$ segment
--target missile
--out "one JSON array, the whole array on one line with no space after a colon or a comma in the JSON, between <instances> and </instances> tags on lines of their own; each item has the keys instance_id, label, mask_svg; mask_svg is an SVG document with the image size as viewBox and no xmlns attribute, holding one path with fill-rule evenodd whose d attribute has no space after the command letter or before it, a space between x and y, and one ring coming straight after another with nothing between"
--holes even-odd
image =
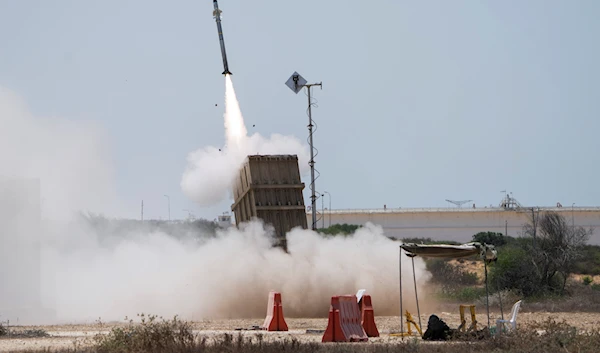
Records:
<instances>
[{"instance_id":1,"label":"missile","mask_svg":"<svg viewBox=\"0 0 600 353\"><path fill-rule=\"evenodd\" d=\"M226 74L232 75L228 68L228 64L225 47L222 29L220 15L222 11L218 7L217 0L213 0L214 9L213 14L216 21L222 56L224 68L223 75L228 75Z\"/></svg>"}]
</instances>

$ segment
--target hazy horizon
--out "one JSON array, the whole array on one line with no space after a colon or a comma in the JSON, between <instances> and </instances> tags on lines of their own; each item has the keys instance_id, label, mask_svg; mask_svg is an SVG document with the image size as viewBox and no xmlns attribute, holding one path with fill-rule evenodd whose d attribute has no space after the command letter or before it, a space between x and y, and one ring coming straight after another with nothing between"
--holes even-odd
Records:
<instances>
[{"instance_id":1,"label":"hazy horizon","mask_svg":"<svg viewBox=\"0 0 600 353\"><path fill-rule=\"evenodd\" d=\"M323 89L314 91L319 107L312 110L318 127L315 136L318 191L331 193L332 209L450 207L445 200L472 200L479 207L499 204L505 189L524 205L600 206L600 190L594 187L598 167L600 98L597 36L600 26L595 17L600 5L593 1L566 2L542 1L487 3L433 1L368 3L355 1L292 3L272 1L253 3L236 0L222 0L223 28L234 84L249 134L294 136L306 147L306 95L293 93L283 84L295 70L311 82L323 82ZM13 160L19 153L49 161L54 158L77 160L89 183L66 193L56 193L60 185L78 184L64 175L57 181L51 165L22 171L17 176L41 176L44 215L51 218L67 202L81 209L117 217L138 219L143 199L145 218L166 219L169 194L172 218L186 218L188 209L197 217L211 220L231 208L231 199L203 207L184 193L180 185L189 154L207 146L222 147L225 141L223 124L224 86L216 27L209 2L183 1L174 6L154 1L54 2L35 1L0 3L0 38L4 49L0 59L1 112L6 119L10 113L29 117L26 125L4 125L5 174L15 173ZM32 139L44 140L39 151L30 150ZM308 176L304 174L305 200L309 204ZM96 157L102 160L102 167L85 164Z\"/></svg>"}]
</instances>

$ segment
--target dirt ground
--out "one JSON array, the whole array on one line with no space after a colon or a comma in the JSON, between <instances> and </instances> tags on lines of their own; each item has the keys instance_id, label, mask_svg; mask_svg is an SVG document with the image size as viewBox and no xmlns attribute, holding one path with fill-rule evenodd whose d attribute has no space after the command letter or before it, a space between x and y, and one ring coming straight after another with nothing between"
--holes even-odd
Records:
<instances>
[{"instance_id":1,"label":"dirt ground","mask_svg":"<svg viewBox=\"0 0 600 353\"><path fill-rule=\"evenodd\" d=\"M305 342L321 342L322 332L327 326L327 318L312 319L292 318L285 319L290 330L286 332L269 332L252 330L252 326L261 326L263 319L216 320L193 322L193 330L200 335L210 337L225 333L252 335L263 334L266 340L278 340L293 337ZM95 324L12 327L17 330L36 329L44 329L51 337L39 338L0 338L0 352L16 352L27 349L62 348L90 345L94 343L93 337L98 334L107 333L111 328L126 325L122 323L109 323ZM518 325L526 325L532 322L540 322L550 318L559 321L565 321L569 324L583 330L600 329L600 313L570 313L520 312L518 318ZM401 342L402 338L390 336L390 333L399 332L400 326L399 317L376 317L376 323L381 336L377 338L369 338L370 342L390 343ZM460 323L458 308L455 312L440 312L436 314L452 328L457 328ZM477 312L477 320L481 323L480 327L487 326L487 317L485 313ZM490 325L495 326L495 319L500 317L500 312L490 312ZM421 315L422 324L426 329L429 313ZM470 317L466 320L470 324Z\"/></svg>"}]
</instances>

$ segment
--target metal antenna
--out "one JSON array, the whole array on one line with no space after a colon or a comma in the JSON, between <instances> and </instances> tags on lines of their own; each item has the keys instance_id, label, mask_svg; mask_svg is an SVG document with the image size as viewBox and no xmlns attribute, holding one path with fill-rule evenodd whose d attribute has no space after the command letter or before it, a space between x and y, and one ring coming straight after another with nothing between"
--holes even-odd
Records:
<instances>
[{"instance_id":1,"label":"metal antenna","mask_svg":"<svg viewBox=\"0 0 600 353\"><path fill-rule=\"evenodd\" d=\"M301 90L305 87L307 88L308 104L308 112L309 122L308 126L309 134L310 159L309 163L311 170L311 194L312 230L317 231L317 215L316 198L317 200L315 185L315 170L314 165L315 149L313 141L313 130L314 122L312 118L312 107L315 103L312 102L311 89L314 86L318 86L322 88L322 83L307 84L306 80L296 72L287 80L286 85L297 94Z\"/></svg>"},{"instance_id":2,"label":"metal antenna","mask_svg":"<svg viewBox=\"0 0 600 353\"><path fill-rule=\"evenodd\" d=\"M500 206L501 207L507 209L517 209L522 208L522 205L513 197L512 196L512 192L506 192L506 190L500 191L504 193L505 193L505 198L501 201Z\"/></svg>"},{"instance_id":3,"label":"metal antenna","mask_svg":"<svg viewBox=\"0 0 600 353\"><path fill-rule=\"evenodd\" d=\"M455 205L459 208L464 204L470 202L474 201L472 200L457 201L446 199L446 201Z\"/></svg>"}]
</instances>

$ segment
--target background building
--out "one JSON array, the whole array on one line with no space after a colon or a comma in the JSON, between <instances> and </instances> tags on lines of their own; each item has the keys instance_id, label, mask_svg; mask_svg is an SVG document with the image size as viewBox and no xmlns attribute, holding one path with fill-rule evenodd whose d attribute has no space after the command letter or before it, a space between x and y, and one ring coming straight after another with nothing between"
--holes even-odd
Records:
<instances>
[{"instance_id":1,"label":"background building","mask_svg":"<svg viewBox=\"0 0 600 353\"><path fill-rule=\"evenodd\" d=\"M491 207L491 208L398 208L340 210L325 210L318 223L319 227L327 227L332 224L344 224L363 225L368 222L382 226L386 236L397 238L430 238L434 240L451 240L459 242L467 242L472 240L472 236L478 232L489 231L506 233L511 236L519 236L522 231L522 226L527 223L531 214L531 208ZM591 228L595 231L589 240L589 244L600 245L600 207L539 207L540 211L555 211L562 215L569 223L587 228ZM307 212L307 220L311 223L311 215Z\"/></svg>"}]
</instances>

